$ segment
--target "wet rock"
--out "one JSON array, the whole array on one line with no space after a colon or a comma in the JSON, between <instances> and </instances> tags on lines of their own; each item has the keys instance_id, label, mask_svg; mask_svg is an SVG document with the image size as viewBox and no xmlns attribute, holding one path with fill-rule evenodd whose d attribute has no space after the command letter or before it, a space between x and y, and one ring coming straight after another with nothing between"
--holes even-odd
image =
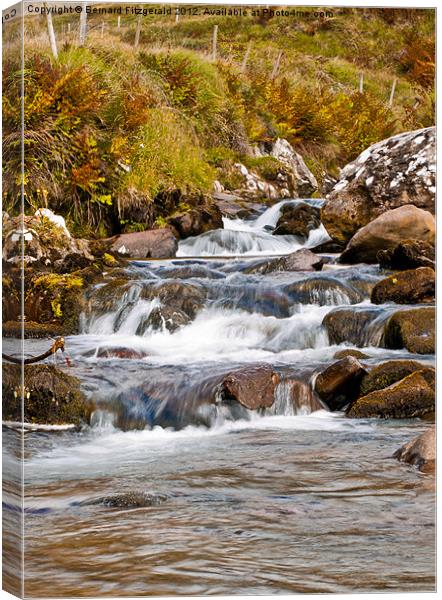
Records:
<instances>
[{"instance_id":1,"label":"wet rock","mask_svg":"<svg viewBox=\"0 0 442 600\"><path fill-rule=\"evenodd\" d=\"M368 326L375 320L379 313L376 309L337 309L330 312L323 319L322 324L325 328L329 338L330 344L335 344L350 343L360 347L368 345L370 334Z\"/></svg>"},{"instance_id":2,"label":"wet rock","mask_svg":"<svg viewBox=\"0 0 442 600\"><path fill-rule=\"evenodd\" d=\"M274 402L275 387L279 382L279 377L273 370L271 366L263 364L241 368L232 372L225 376L220 385L218 391L220 400L224 403L228 403L237 402L247 409L254 410L262 409L271 407Z\"/></svg>"},{"instance_id":3,"label":"wet rock","mask_svg":"<svg viewBox=\"0 0 442 600\"><path fill-rule=\"evenodd\" d=\"M310 384L304 381L290 378L285 380L281 385L277 394L281 393L281 387L288 393L290 401L296 414L303 411L307 410L309 414L316 411L324 409L324 405L320 402Z\"/></svg>"},{"instance_id":4,"label":"wet rock","mask_svg":"<svg viewBox=\"0 0 442 600\"><path fill-rule=\"evenodd\" d=\"M148 329L162 331L166 330L172 332L190 323L191 319L186 313L181 310L177 310L167 306L161 306L153 309L147 318L142 320L136 331L136 335L143 336Z\"/></svg>"},{"instance_id":5,"label":"wet rock","mask_svg":"<svg viewBox=\"0 0 442 600\"><path fill-rule=\"evenodd\" d=\"M141 297L145 299L150 299L157 298L161 302L162 310L166 308L170 311L182 312L189 317L192 321L205 304L207 294L205 289L200 286L181 281L167 281L156 285L153 285L143 289Z\"/></svg>"},{"instance_id":6,"label":"wet rock","mask_svg":"<svg viewBox=\"0 0 442 600\"><path fill-rule=\"evenodd\" d=\"M170 267L160 271L160 277L163 279L187 279L191 278L214 279L222 279L226 277L224 273L211 269L205 265L193 264L193 265Z\"/></svg>"},{"instance_id":7,"label":"wet rock","mask_svg":"<svg viewBox=\"0 0 442 600\"><path fill-rule=\"evenodd\" d=\"M372 392L386 388L414 372L427 368L423 364L413 360L391 360L380 364L370 370L368 374L363 377L360 389L360 395L364 396Z\"/></svg>"},{"instance_id":8,"label":"wet rock","mask_svg":"<svg viewBox=\"0 0 442 600\"><path fill-rule=\"evenodd\" d=\"M175 257L178 246L177 240L170 229L165 228L132 233L128 233L122 234L111 240L110 251L114 252L122 256L135 259L158 258L170 258Z\"/></svg>"},{"instance_id":9,"label":"wet rock","mask_svg":"<svg viewBox=\"0 0 442 600\"><path fill-rule=\"evenodd\" d=\"M394 349L399 349L406 348L409 352L419 354L434 354L435 350L435 307L424 307L421 308L402 310L393 314L385 325L383 340L384 347Z\"/></svg>"},{"instance_id":10,"label":"wet rock","mask_svg":"<svg viewBox=\"0 0 442 600\"><path fill-rule=\"evenodd\" d=\"M159 505L167 500L167 496L163 494L140 492L134 491L136 492L130 492L87 500L78 503L77 506L86 506L101 505L110 508L117 508L132 509L149 507Z\"/></svg>"},{"instance_id":11,"label":"wet rock","mask_svg":"<svg viewBox=\"0 0 442 600\"><path fill-rule=\"evenodd\" d=\"M357 290L343 282L336 279L330 278L311 277L305 280L293 283L285 286L284 290L289 296L293 303L312 304L316 304L321 306L333 304L335 305L344 304L355 304L361 301L363 297Z\"/></svg>"},{"instance_id":12,"label":"wet rock","mask_svg":"<svg viewBox=\"0 0 442 600\"><path fill-rule=\"evenodd\" d=\"M386 278L377 283L374 287L371 294L371 302L374 304L381 304L391 302L402 304L430 303L435 301L435 273L433 269L428 267L421 267L416 269L404 271L397 273Z\"/></svg>"},{"instance_id":13,"label":"wet rock","mask_svg":"<svg viewBox=\"0 0 442 600\"><path fill-rule=\"evenodd\" d=\"M215 229L223 229L222 213L216 204L212 203L202 207L195 208L169 218L168 222L178 233L181 240L192 236L197 236Z\"/></svg>"},{"instance_id":14,"label":"wet rock","mask_svg":"<svg viewBox=\"0 0 442 600\"><path fill-rule=\"evenodd\" d=\"M80 425L89 423L91 412L91 406L80 389L80 382L77 378L62 371L53 365L45 364L25 366L24 409L24 420L28 423L48 424L52 425L71 424ZM21 366L3 363L3 420L21 421Z\"/></svg>"},{"instance_id":15,"label":"wet rock","mask_svg":"<svg viewBox=\"0 0 442 600\"><path fill-rule=\"evenodd\" d=\"M144 352L136 350L131 348L123 347L101 347L96 350L90 350L82 355L86 357L107 358L115 358L124 359L139 360L144 358L148 355Z\"/></svg>"},{"instance_id":16,"label":"wet rock","mask_svg":"<svg viewBox=\"0 0 442 600\"><path fill-rule=\"evenodd\" d=\"M348 417L357 418L369 418L373 417L384 418L407 418L422 417L429 413L434 412L435 406L434 369L424 369L413 373L386 388L372 392L356 400L349 408L346 413Z\"/></svg>"},{"instance_id":17,"label":"wet rock","mask_svg":"<svg viewBox=\"0 0 442 600\"><path fill-rule=\"evenodd\" d=\"M257 210L261 205L250 203L244 200L239 196L234 194L223 192L216 192L213 196L214 202L223 216L232 219L238 218L239 219L243 219L249 217L254 216L259 213Z\"/></svg>"},{"instance_id":18,"label":"wet rock","mask_svg":"<svg viewBox=\"0 0 442 600\"><path fill-rule=\"evenodd\" d=\"M278 160L289 168L293 176L294 182L294 186L297 196L305 198L310 197L318 190L318 184L314 176L306 165L301 155L297 153L286 139L281 138L277 138L275 142L268 142L261 144L260 151L264 154L270 155Z\"/></svg>"},{"instance_id":19,"label":"wet rock","mask_svg":"<svg viewBox=\"0 0 442 600\"><path fill-rule=\"evenodd\" d=\"M315 383L315 391L332 411L340 410L358 396L360 383L363 377L367 372L357 359L351 356L347 356L328 367L317 376Z\"/></svg>"},{"instance_id":20,"label":"wet rock","mask_svg":"<svg viewBox=\"0 0 442 600\"><path fill-rule=\"evenodd\" d=\"M303 203L299 204L287 204L282 207L280 216L272 235L294 235L306 239L310 231L316 229L320 226L320 212L319 208L306 204Z\"/></svg>"},{"instance_id":21,"label":"wet rock","mask_svg":"<svg viewBox=\"0 0 442 600\"><path fill-rule=\"evenodd\" d=\"M436 429L434 425L424 432L407 443L400 448L394 453L393 457L398 459L399 461L415 465L421 470L425 472L434 472L435 468L436 454Z\"/></svg>"},{"instance_id":22,"label":"wet rock","mask_svg":"<svg viewBox=\"0 0 442 600\"><path fill-rule=\"evenodd\" d=\"M346 349L338 351L334 354L334 358L338 359L342 359L348 357L348 356L353 357L357 359L366 359L371 358L369 355L359 350L355 349Z\"/></svg>"},{"instance_id":23,"label":"wet rock","mask_svg":"<svg viewBox=\"0 0 442 600\"><path fill-rule=\"evenodd\" d=\"M313 248L311 248L312 252L317 253L323 253L327 254L328 253L333 254L340 253L345 249L345 244L336 242L332 240L328 241L318 245Z\"/></svg>"},{"instance_id":24,"label":"wet rock","mask_svg":"<svg viewBox=\"0 0 442 600\"><path fill-rule=\"evenodd\" d=\"M294 272L299 271L317 271L321 270L324 263L323 259L319 257L308 249L303 249L279 258L271 259L254 266L244 272L253 273L260 273L264 274L273 272L288 271Z\"/></svg>"},{"instance_id":25,"label":"wet rock","mask_svg":"<svg viewBox=\"0 0 442 600\"><path fill-rule=\"evenodd\" d=\"M63 336L64 332L64 329L62 325L51 322L52 323L39 323L31 321L26 321L24 325L24 339L40 339ZM3 337L12 338L21 338L22 334L22 323L19 321L6 321L2 326Z\"/></svg>"},{"instance_id":26,"label":"wet rock","mask_svg":"<svg viewBox=\"0 0 442 600\"><path fill-rule=\"evenodd\" d=\"M386 212L364 226L352 237L340 258L341 263L376 263L378 252L382 250L394 249L401 241L416 238L434 244L435 236L435 221L433 215L429 212L418 208L412 205L406 205Z\"/></svg>"},{"instance_id":27,"label":"wet rock","mask_svg":"<svg viewBox=\"0 0 442 600\"><path fill-rule=\"evenodd\" d=\"M435 127L403 133L374 144L363 152L352 162L342 169L338 183L334 187L321 211L321 219L329 234L334 240L342 242L348 241L357 231L387 211L409 204L434 214L435 190Z\"/></svg>"},{"instance_id":28,"label":"wet rock","mask_svg":"<svg viewBox=\"0 0 442 600\"><path fill-rule=\"evenodd\" d=\"M380 267L385 269L402 270L406 270L421 267L435 267L435 248L433 244L420 240L407 240L388 250L382 250L378 252L377 257Z\"/></svg>"}]
</instances>

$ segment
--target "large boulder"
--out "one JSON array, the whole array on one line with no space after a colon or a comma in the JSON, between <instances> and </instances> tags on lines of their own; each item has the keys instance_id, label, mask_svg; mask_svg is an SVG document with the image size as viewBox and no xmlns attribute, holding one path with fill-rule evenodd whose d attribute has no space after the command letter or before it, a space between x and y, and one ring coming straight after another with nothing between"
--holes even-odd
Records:
<instances>
[{"instance_id":1,"label":"large boulder","mask_svg":"<svg viewBox=\"0 0 442 600\"><path fill-rule=\"evenodd\" d=\"M293 174L293 178L295 183L295 190L298 197L311 197L318 189L318 184L316 179L306 165L301 155L297 153L286 139L281 138L277 138L275 142L268 142L261 144L260 149L262 153L272 156L288 167Z\"/></svg>"},{"instance_id":2,"label":"large boulder","mask_svg":"<svg viewBox=\"0 0 442 600\"><path fill-rule=\"evenodd\" d=\"M433 472L435 468L436 454L436 430L435 426L431 426L427 430L404 445L395 452L393 457L398 459L399 461L415 465L421 470L425 472Z\"/></svg>"},{"instance_id":3,"label":"large boulder","mask_svg":"<svg viewBox=\"0 0 442 600\"><path fill-rule=\"evenodd\" d=\"M250 410L255 410L268 408L273 405L275 398L275 390L276 386L279 382L279 378L278 374L274 372L271 366L264 364L252 365L254 366L244 367L233 371L224 377L218 389L218 397L222 403L232 404L237 403Z\"/></svg>"},{"instance_id":4,"label":"large boulder","mask_svg":"<svg viewBox=\"0 0 442 600\"><path fill-rule=\"evenodd\" d=\"M431 213L412 205L406 205L386 212L376 218L360 229L351 239L341 256L340 261L344 263L374 263L378 261L377 256L379 251L395 248L401 241L411 239L419 239L434 244L435 238L435 219Z\"/></svg>"},{"instance_id":5,"label":"large boulder","mask_svg":"<svg viewBox=\"0 0 442 600\"><path fill-rule=\"evenodd\" d=\"M348 417L357 418L369 418L373 417L384 418L408 418L423 417L434 412L435 408L434 369L422 369L411 374L386 388L372 392L357 399L349 408L346 413Z\"/></svg>"},{"instance_id":6,"label":"large boulder","mask_svg":"<svg viewBox=\"0 0 442 600\"><path fill-rule=\"evenodd\" d=\"M249 273L259 273L264 274L274 272L287 271L291 272L304 271L317 271L321 270L324 263L324 260L316 254L307 249L302 249L279 258L270 259L252 266L245 271Z\"/></svg>"},{"instance_id":7,"label":"large boulder","mask_svg":"<svg viewBox=\"0 0 442 600\"><path fill-rule=\"evenodd\" d=\"M371 302L374 304L381 304L391 302L402 304L429 303L434 302L435 298L435 273L433 269L429 267L421 267L419 268L400 272L390 276L378 282L374 287L371 294Z\"/></svg>"},{"instance_id":8,"label":"large boulder","mask_svg":"<svg viewBox=\"0 0 442 600\"><path fill-rule=\"evenodd\" d=\"M320 212L319 208L303 203L297 204L287 204L282 207L280 216L272 235L294 235L304 239L307 239L310 231L316 229L320 226Z\"/></svg>"},{"instance_id":9,"label":"large boulder","mask_svg":"<svg viewBox=\"0 0 442 600\"><path fill-rule=\"evenodd\" d=\"M360 395L364 396L374 391L386 388L416 371L424 369L425 365L413 360L390 360L376 366L372 369L363 377L360 388Z\"/></svg>"},{"instance_id":10,"label":"large boulder","mask_svg":"<svg viewBox=\"0 0 442 600\"><path fill-rule=\"evenodd\" d=\"M167 228L158 229L132 233L127 233L116 236L111 242L110 251L114 252L120 255L128 258L137 259L156 258L158 259L175 257L178 246L177 240L171 230Z\"/></svg>"},{"instance_id":11,"label":"large boulder","mask_svg":"<svg viewBox=\"0 0 442 600\"><path fill-rule=\"evenodd\" d=\"M53 365L45 364L25 366L24 375L25 386L24 403L24 419L26 423L38 424L61 425L69 424L80 425L89 423L92 408L80 388L80 382L77 378L62 371ZM22 387L21 380L21 366L3 363L3 376L2 380L3 392L3 420L8 421L21 421L22 415L20 396Z\"/></svg>"},{"instance_id":12,"label":"large boulder","mask_svg":"<svg viewBox=\"0 0 442 600\"><path fill-rule=\"evenodd\" d=\"M424 307L415 309L399 310L390 317L385 326L383 336L383 344L385 348L398 349L406 348L409 352L419 354L434 354L435 350L435 307Z\"/></svg>"},{"instance_id":13,"label":"large boulder","mask_svg":"<svg viewBox=\"0 0 442 600\"><path fill-rule=\"evenodd\" d=\"M424 129L403 133L374 144L363 152L352 162L342 169L338 183L334 187L321 211L321 219L331 237L338 242L347 241L361 228L385 212L407 204L412 204L426 211L435 212L435 126Z\"/></svg>"},{"instance_id":14,"label":"large boulder","mask_svg":"<svg viewBox=\"0 0 442 600\"><path fill-rule=\"evenodd\" d=\"M431 243L419 240L407 240L400 243L392 249L379 251L377 257L380 267L385 269L402 270L406 270L421 267L426 267L435 268L435 247Z\"/></svg>"},{"instance_id":15,"label":"large boulder","mask_svg":"<svg viewBox=\"0 0 442 600\"><path fill-rule=\"evenodd\" d=\"M352 356L347 356L328 367L317 376L315 383L315 391L319 396L332 411L340 410L347 405L358 396L360 383L363 377L367 372L357 359Z\"/></svg>"}]
</instances>

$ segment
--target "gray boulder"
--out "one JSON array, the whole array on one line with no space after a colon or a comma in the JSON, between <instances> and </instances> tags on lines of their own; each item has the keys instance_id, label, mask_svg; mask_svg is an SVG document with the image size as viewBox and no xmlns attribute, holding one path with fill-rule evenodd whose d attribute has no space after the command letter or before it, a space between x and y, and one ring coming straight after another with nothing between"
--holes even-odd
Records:
<instances>
[{"instance_id":1,"label":"gray boulder","mask_svg":"<svg viewBox=\"0 0 442 600\"><path fill-rule=\"evenodd\" d=\"M383 213L407 204L413 204L417 207L434 214L435 206L435 127L403 133L374 144L363 152L352 162L342 169L339 180L329 195L321 213L321 219L331 237L338 242L348 241L359 229Z\"/></svg>"}]
</instances>

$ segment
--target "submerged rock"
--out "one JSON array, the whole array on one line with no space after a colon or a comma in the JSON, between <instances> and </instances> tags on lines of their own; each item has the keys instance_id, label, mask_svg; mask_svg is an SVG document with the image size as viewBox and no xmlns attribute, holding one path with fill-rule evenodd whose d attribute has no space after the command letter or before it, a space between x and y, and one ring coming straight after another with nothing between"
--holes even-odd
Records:
<instances>
[{"instance_id":1,"label":"submerged rock","mask_svg":"<svg viewBox=\"0 0 442 600\"><path fill-rule=\"evenodd\" d=\"M167 500L167 496L163 494L140 492L134 491L136 492L130 492L87 500L78 503L77 506L88 506L101 505L110 508L117 508L132 509L149 507L159 505Z\"/></svg>"},{"instance_id":2,"label":"submerged rock","mask_svg":"<svg viewBox=\"0 0 442 600\"><path fill-rule=\"evenodd\" d=\"M319 208L303 203L296 204L286 204L281 209L281 214L272 235L294 235L306 239L310 231L316 229L320 226L320 212Z\"/></svg>"},{"instance_id":3,"label":"submerged rock","mask_svg":"<svg viewBox=\"0 0 442 600\"><path fill-rule=\"evenodd\" d=\"M385 269L402 270L414 269L420 267L435 267L435 248L433 244L420 240L406 240L389 250L382 250L378 252L377 257L380 267Z\"/></svg>"},{"instance_id":4,"label":"submerged rock","mask_svg":"<svg viewBox=\"0 0 442 600\"><path fill-rule=\"evenodd\" d=\"M407 443L400 448L392 456L400 461L415 465L421 470L425 472L432 472L435 470L436 452L436 429L434 425L424 432Z\"/></svg>"},{"instance_id":5,"label":"submerged rock","mask_svg":"<svg viewBox=\"0 0 442 600\"><path fill-rule=\"evenodd\" d=\"M369 418L373 417L384 418L407 418L422 417L435 411L435 392L434 385L435 377L433 369L422 369L411 374L397 382L383 389L372 392L357 399L349 408L346 413L348 417L357 418Z\"/></svg>"},{"instance_id":6,"label":"submerged rock","mask_svg":"<svg viewBox=\"0 0 442 600\"><path fill-rule=\"evenodd\" d=\"M374 391L383 389L393 384L416 371L426 368L423 364L413 360L390 360L376 366L372 369L363 377L360 388L360 395L364 396Z\"/></svg>"},{"instance_id":7,"label":"submerged rock","mask_svg":"<svg viewBox=\"0 0 442 600\"><path fill-rule=\"evenodd\" d=\"M162 229L156 229L133 233L124 233L111 240L110 250L122 256L135 259L158 258L170 258L175 257L178 246L177 240L170 229L166 228Z\"/></svg>"},{"instance_id":8,"label":"submerged rock","mask_svg":"<svg viewBox=\"0 0 442 600\"><path fill-rule=\"evenodd\" d=\"M259 273L264 274L273 272L290 271L288 272L305 271L317 271L321 270L324 263L323 259L319 257L308 249L302 249L280 258L271 259L253 266L246 270L247 273Z\"/></svg>"},{"instance_id":9,"label":"submerged rock","mask_svg":"<svg viewBox=\"0 0 442 600\"><path fill-rule=\"evenodd\" d=\"M376 263L379 250L386 250L395 248L401 241L411 239L420 239L434 245L435 235L435 219L431 213L411 205L407 205L385 212L363 227L352 237L340 258L341 263Z\"/></svg>"},{"instance_id":10,"label":"submerged rock","mask_svg":"<svg viewBox=\"0 0 442 600\"><path fill-rule=\"evenodd\" d=\"M421 267L416 269L403 271L390 276L378 282L374 287L371 294L371 302L374 304L381 304L389 302L394 302L400 304L406 304L427 303L434 302L435 298L435 273L433 269L428 267Z\"/></svg>"},{"instance_id":11,"label":"submerged rock","mask_svg":"<svg viewBox=\"0 0 442 600\"><path fill-rule=\"evenodd\" d=\"M424 129L402 133L374 144L360 154L357 158L342 169L338 183L334 187L321 211L321 219L331 237L336 241L347 241L362 227L385 212L407 204L413 204L417 207L435 213L435 126Z\"/></svg>"},{"instance_id":12,"label":"submerged rock","mask_svg":"<svg viewBox=\"0 0 442 600\"><path fill-rule=\"evenodd\" d=\"M266 364L261 364L243 368L233 371L224 377L218 389L219 399L224 403L237 402L247 409L254 410L268 408L273 405L275 398L275 390L276 386L279 382L279 375L273 371L272 367Z\"/></svg>"},{"instance_id":13,"label":"submerged rock","mask_svg":"<svg viewBox=\"0 0 442 600\"><path fill-rule=\"evenodd\" d=\"M328 367L317 376L315 383L315 390L319 397L324 401L331 411L339 410L347 405L358 396L360 383L363 377L367 372L357 359L351 356L347 356Z\"/></svg>"},{"instance_id":14,"label":"submerged rock","mask_svg":"<svg viewBox=\"0 0 442 600\"><path fill-rule=\"evenodd\" d=\"M385 326L383 337L383 344L385 348L398 349L406 348L409 352L419 354L434 354L435 350L435 307L423 307L414 309L400 310L393 314L388 321Z\"/></svg>"},{"instance_id":15,"label":"submerged rock","mask_svg":"<svg viewBox=\"0 0 442 600\"><path fill-rule=\"evenodd\" d=\"M92 408L80 388L80 382L77 378L62 371L53 365L45 364L38 365L26 365L24 372L25 379L24 388L24 420L28 423L59 425L71 424L78 425L89 423ZM22 417L21 404L20 400L22 387L21 378L21 366L3 363L3 419L11 421L21 421Z\"/></svg>"}]
</instances>

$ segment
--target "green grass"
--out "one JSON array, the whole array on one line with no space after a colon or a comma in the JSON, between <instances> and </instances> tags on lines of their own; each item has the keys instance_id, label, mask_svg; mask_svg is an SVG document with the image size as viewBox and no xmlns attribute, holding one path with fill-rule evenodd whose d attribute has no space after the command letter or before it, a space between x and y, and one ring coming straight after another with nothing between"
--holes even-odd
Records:
<instances>
[{"instance_id":1,"label":"green grass","mask_svg":"<svg viewBox=\"0 0 442 600\"><path fill-rule=\"evenodd\" d=\"M76 33L61 40L61 28L76 18L55 16L53 20L59 44L59 59L56 64L51 55L43 19L26 19L25 78L26 127L25 188L29 211L46 204L64 215L77 233L107 235L119 230L157 225L191 197L210 193L215 177L232 189L240 183L232 163L240 161L270 181L280 166L272 159L253 159L250 145L285 136L303 156L320 182L326 172L334 174L368 145L392 134L434 124L434 11L339 8L330 20L273 18L185 17L149 17L144 20L139 50L133 48L136 17L122 18L122 30L116 31L116 16L89 17L90 33L84 49L76 46ZM20 108L17 99L19 81L19 38L14 34L9 39L3 62L4 86L4 206L10 213L17 210L21 187L19 145ZM218 60L211 59L213 25L218 24ZM282 50L280 69L273 81L269 80L276 58ZM394 78L398 81L392 108L387 105ZM160 215L155 202L166 194L168 199ZM240 68L250 40L250 52L246 69ZM361 73L364 78L364 95L358 93ZM100 33L103 19L107 23L104 37Z\"/></svg>"}]
</instances>

